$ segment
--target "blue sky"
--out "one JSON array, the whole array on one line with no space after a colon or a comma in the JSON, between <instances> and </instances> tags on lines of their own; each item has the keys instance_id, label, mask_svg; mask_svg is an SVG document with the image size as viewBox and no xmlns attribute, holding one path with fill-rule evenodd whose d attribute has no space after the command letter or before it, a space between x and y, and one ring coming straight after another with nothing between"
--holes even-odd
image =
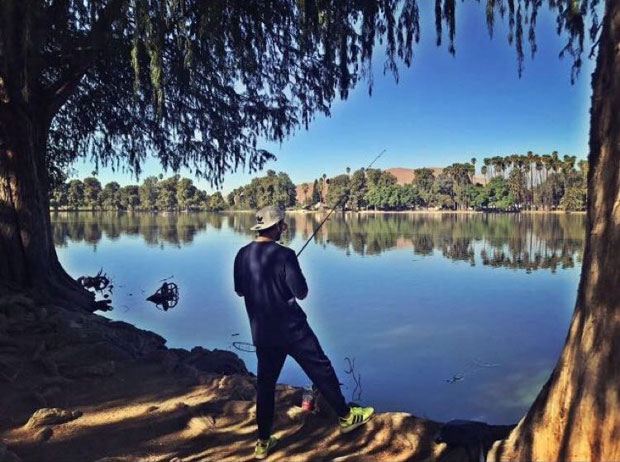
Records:
<instances>
[{"instance_id":1,"label":"blue sky","mask_svg":"<svg viewBox=\"0 0 620 462\"><path fill-rule=\"evenodd\" d=\"M367 166L379 151L386 149L384 156L375 164L377 168L439 166L497 155L524 153L530 150L542 154L554 151L586 158L589 126L590 82L595 61L585 59L580 76L573 86L570 82L571 60L557 58L565 39L555 34L555 18L545 9L539 16L537 31L538 52L532 61L527 43L525 70L521 80L517 74L516 54L507 42L507 19L497 20L493 40L488 39L483 2L457 2L456 57L448 53L446 36L441 47L436 47L432 1L421 1L422 40L414 49L413 65L409 68L401 66L399 83L390 75L383 75L383 55L380 47L375 55L373 96L369 97L367 84L361 82L346 101L335 101L330 119L319 115L307 130L301 129L281 144L262 143L278 157L264 167L289 173L293 182L311 181L324 173L330 176L343 173L348 165L352 170ZM262 176L264 171L252 175L240 170L226 175L222 189L224 193L249 182L253 176ZM113 180L123 185L137 182L130 175L101 168L98 177L103 184ZM90 175L94 167L90 162L79 160L75 165L79 179ZM163 172L155 160L145 163L143 177ZM214 191L206 181L194 180L198 186L210 192ZM189 172L180 171L190 178Z\"/></svg>"}]
</instances>

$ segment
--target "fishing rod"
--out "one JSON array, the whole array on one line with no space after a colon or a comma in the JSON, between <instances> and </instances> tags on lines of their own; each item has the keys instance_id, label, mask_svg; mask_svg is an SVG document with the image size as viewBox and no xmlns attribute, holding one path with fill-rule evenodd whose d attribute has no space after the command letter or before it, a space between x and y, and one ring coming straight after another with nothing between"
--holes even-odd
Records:
<instances>
[{"instance_id":1,"label":"fishing rod","mask_svg":"<svg viewBox=\"0 0 620 462\"><path fill-rule=\"evenodd\" d=\"M297 254L297 258L300 255L319 230L333 212L340 206L343 199L348 198L348 194L346 192L332 208L325 218L324 218L305 243L301 249ZM375 158L369 165L366 169L370 169L375 162L387 151L384 148Z\"/></svg>"}]
</instances>

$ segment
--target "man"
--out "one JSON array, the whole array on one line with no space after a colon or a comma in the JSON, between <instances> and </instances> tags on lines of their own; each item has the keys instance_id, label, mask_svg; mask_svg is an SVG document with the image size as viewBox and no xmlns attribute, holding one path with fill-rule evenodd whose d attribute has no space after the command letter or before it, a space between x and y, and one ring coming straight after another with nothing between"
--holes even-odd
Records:
<instances>
[{"instance_id":1,"label":"man","mask_svg":"<svg viewBox=\"0 0 620 462\"><path fill-rule=\"evenodd\" d=\"M339 382L330 361L324 353L317 338L307 322L305 313L295 300L307 297L308 288L294 251L277 243L283 233L288 227L284 220L284 211L274 206L268 206L256 212L256 225L250 229L258 233L256 239L239 250L234 263L234 284L236 293L244 298L258 361L257 379L258 383L256 413L258 428L258 439L255 449L255 458L264 459L278 440L270 434L274 412L275 386L287 355L292 356L316 386L326 400L339 416L340 431L348 432L366 423L373 416L374 408L349 407L341 392Z\"/></svg>"}]
</instances>

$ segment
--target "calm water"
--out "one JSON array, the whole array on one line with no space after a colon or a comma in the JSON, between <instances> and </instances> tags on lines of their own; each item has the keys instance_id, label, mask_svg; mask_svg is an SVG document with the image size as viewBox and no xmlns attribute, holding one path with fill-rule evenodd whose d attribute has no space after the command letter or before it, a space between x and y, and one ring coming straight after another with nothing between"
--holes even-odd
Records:
<instances>
[{"instance_id":1,"label":"calm water","mask_svg":"<svg viewBox=\"0 0 620 462\"><path fill-rule=\"evenodd\" d=\"M551 371L562 348L574 304L581 264L585 224L584 215L477 215L370 214L334 216L299 258L310 287L309 297L300 302L344 385L345 396L351 400L354 384L344 357L355 358L355 371L361 375L362 390L361 401L384 411L405 411L439 420L458 418L485 420L494 423L514 423L524 414ZM233 292L232 267L236 251L251 239L252 213L159 215L149 214L72 213L52 215L59 258L73 276L93 275L101 268L114 280L113 311L105 315L157 332L168 339L169 346L232 349L232 341L251 341L243 302ZM310 214L289 215L290 228L282 243L298 250L322 217ZM165 313L144 300L169 277L180 286L181 298L177 307ZM293 360L288 359L279 381L304 386L308 381ZM238 352L250 369L255 370L255 354Z\"/></svg>"}]
</instances>

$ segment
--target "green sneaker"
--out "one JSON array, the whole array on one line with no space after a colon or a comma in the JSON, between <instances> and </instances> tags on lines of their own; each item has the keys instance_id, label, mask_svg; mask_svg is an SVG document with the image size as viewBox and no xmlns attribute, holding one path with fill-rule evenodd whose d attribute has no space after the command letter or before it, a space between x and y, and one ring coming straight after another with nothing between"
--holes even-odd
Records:
<instances>
[{"instance_id":1,"label":"green sneaker","mask_svg":"<svg viewBox=\"0 0 620 462\"><path fill-rule=\"evenodd\" d=\"M341 432L347 433L362 425L366 423L371 419L374 414L374 408L370 407L351 407L349 414L346 418L339 418L339 423Z\"/></svg>"},{"instance_id":2,"label":"green sneaker","mask_svg":"<svg viewBox=\"0 0 620 462\"><path fill-rule=\"evenodd\" d=\"M275 436L271 436L267 441L264 441L259 439L256 444L255 448L254 457L256 459L264 459L268 456L269 452L276 444L278 440Z\"/></svg>"}]
</instances>

